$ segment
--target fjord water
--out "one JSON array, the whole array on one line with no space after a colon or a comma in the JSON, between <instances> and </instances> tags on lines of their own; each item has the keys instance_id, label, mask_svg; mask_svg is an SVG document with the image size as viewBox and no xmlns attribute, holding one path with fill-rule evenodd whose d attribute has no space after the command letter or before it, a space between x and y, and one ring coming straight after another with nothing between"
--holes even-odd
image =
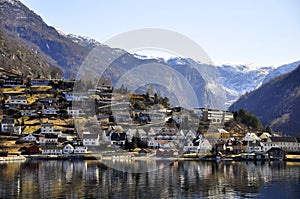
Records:
<instances>
[{"instance_id":1,"label":"fjord water","mask_svg":"<svg viewBox=\"0 0 300 199\"><path fill-rule=\"evenodd\" d=\"M22 162L0 163L0 198L299 198L300 192L300 163L285 162L281 161L275 162L221 162L177 161L161 169L144 173L132 173L119 171L109 167L97 161L43 161L34 160ZM134 167L137 163L137 161L128 162Z\"/></svg>"}]
</instances>

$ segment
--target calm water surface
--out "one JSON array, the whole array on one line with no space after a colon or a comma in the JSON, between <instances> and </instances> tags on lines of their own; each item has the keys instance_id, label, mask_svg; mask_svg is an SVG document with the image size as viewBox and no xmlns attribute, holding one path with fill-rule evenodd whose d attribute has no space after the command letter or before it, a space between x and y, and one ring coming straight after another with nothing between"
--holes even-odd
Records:
<instances>
[{"instance_id":1,"label":"calm water surface","mask_svg":"<svg viewBox=\"0 0 300 199\"><path fill-rule=\"evenodd\" d=\"M133 173L116 170L97 161L39 161L32 161L8 163L0 163L0 198L114 198L300 198L300 163L274 162L259 163L249 162L213 162L183 161L175 162L161 169L155 171L143 173ZM136 161L125 163L134 166L138 163Z\"/></svg>"}]
</instances>

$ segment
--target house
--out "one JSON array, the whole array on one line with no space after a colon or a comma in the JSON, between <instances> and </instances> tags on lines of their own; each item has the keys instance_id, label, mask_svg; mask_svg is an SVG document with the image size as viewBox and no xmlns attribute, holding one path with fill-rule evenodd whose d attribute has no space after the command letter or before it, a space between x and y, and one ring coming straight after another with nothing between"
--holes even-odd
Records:
<instances>
[{"instance_id":1,"label":"house","mask_svg":"<svg viewBox=\"0 0 300 199\"><path fill-rule=\"evenodd\" d=\"M7 117L3 117L5 118L2 118L1 125L1 132L8 133L13 133L14 131L15 124L14 123L14 118Z\"/></svg>"},{"instance_id":2,"label":"house","mask_svg":"<svg viewBox=\"0 0 300 199\"><path fill-rule=\"evenodd\" d=\"M198 146L194 146L194 144L192 140L188 140L184 147L183 148L183 152L186 153L198 153Z\"/></svg>"},{"instance_id":3,"label":"house","mask_svg":"<svg viewBox=\"0 0 300 199\"><path fill-rule=\"evenodd\" d=\"M233 113L232 113L228 111L216 109L201 108L197 108L195 111L198 116L200 116L203 121L208 122L212 124L224 124L224 123L229 121L233 119Z\"/></svg>"},{"instance_id":4,"label":"house","mask_svg":"<svg viewBox=\"0 0 300 199\"><path fill-rule=\"evenodd\" d=\"M63 154L72 154L74 151L74 147L70 144L68 144L64 146L63 149Z\"/></svg>"},{"instance_id":5,"label":"house","mask_svg":"<svg viewBox=\"0 0 300 199\"><path fill-rule=\"evenodd\" d=\"M128 129L126 132L126 134L128 142L132 142L132 138L137 135L137 129Z\"/></svg>"},{"instance_id":6,"label":"house","mask_svg":"<svg viewBox=\"0 0 300 199\"><path fill-rule=\"evenodd\" d=\"M43 105L42 108L42 114L46 116L56 116L58 111L56 107L57 106L51 105Z\"/></svg>"},{"instance_id":7,"label":"house","mask_svg":"<svg viewBox=\"0 0 300 199\"><path fill-rule=\"evenodd\" d=\"M23 141L34 142L36 141L36 137L31 134L28 135L20 139Z\"/></svg>"},{"instance_id":8,"label":"house","mask_svg":"<svg viewBox=\"0 0 300 199\"><path fill-rule=\"evenodd\" d=\"M9 108L21 108L22 105L26 105L27 103L27 97L22 95L17 95L19 96L9 96L8 103L9 104L7 104Z\"/></svg>"},{"instance_id":9,"label":"house","mask_svg":"<svg viewBox=\"0 0 300 199\"><path fill-rule=\"evenodd\" d=\"M261 142L255 140L253 141L247 141L247 144L248 152L260 152L262 151L262 147Z\"/></svg>"},{"instance_id":10,"label":"house","mask_svg":"<svg viewBox=\"0 0 300 199\"><path fill-rule=\"evenodd\" d=\"M217 129L217 131L219 134L220 139L223 140L228 140L230 137L230 133L227 131L223 129Z\"/></svg>"},{"instance_id":11,"label":"house","mask_svg":"<svg viewBox=\"0 0 300 199\"><path fill-rule=\"evenodd\" d=\"M71 107L67 107L67 114L72 117L78 117L84 115L84 112L83 114L79 108Z\"/></svg>"},{"instance_id":12,"label":"house","mask_svg":"<svg viewBox=\"0 0 300 199\"><path fill-rule=\"evenodd\" d=\"M86 146L99 146L100 144L100 139L99 134L83 134L83 145Z\"/></svg>"},{"instance_id":13,"label":"house","mask_svg":"<svg viewBox=\"0 0 300 199\"><path fill-rule=\"evenodd\" d=\"M34 154L40 154L41 152L41 150L39 146L34 145L29 147L28 147L25 152L25 153L29 155Z\"/></svg>"},{"instance_id":14,"label":"house","mask_svg":"<svg viewBox=\"0 0 300 199\"><path fill-rule=\"evenodd\" d=\"M21 106L20 110L21 116L27 116L32 117L37 115L37 110L35 109L31 106L28 106L24 105L22 106Z\"/></svg>"},{"instance_id":15,"label":"house","mask_svg":"<svg viewBox=\"0 0 300 199\"><path fill-rule=\"evenodd\" d=\"M47 123L42 123L41 126L41 134L45 134L54 133L54 123L50 122L45 122Z\"/></svg>"},{"instance_id":16,"label":"house","mask_svg":"<svg viewBox=\"0 0 300 199\"><path fill-rule=\"evenodd\" d=\"M149 131L148 130L148 135L150 139L155 137L156 136L156 132L157 130L152 127L151 127Z\"/></svg>"},{"instance_id":17,"label":"house","mask_svg":"<svg viewBox=\"0 0 300 199\"><path fill-rule=\"evenodd\" d=\"M300 152L300 145L295 137L271 137L265 142L261 142L262 150L265 152L269 151L272 148L278 148L286 152Z\"/></svg>"},{"instance_id":18,"label":"house","mask_svg":"<svg viewBox=\"0 0 300 199\"><path fill-rule=\"evenodd\" d=\"M47 155L60 155L64 152L63 151L62 147L59 147L55 145L50 145L42 147L42 154Z\"/></svg>"},{"instance_id":19,"label":"house","mask_svg":"<svg viewBox=\"0 0 300 199\"><path fill-rule=\"evenodd\" d=\"M196 132L193 130L187 130L185 133L185 138L189 140L192 140L196 138Z\"/></svg>"},{"instance_id":20,"label":"house","mask_svg":"<svg viewBox=\"0 0 300 199\"><path fill-rule=\"evenodd\" d=\"M57 100L54 98L40 98L39 101L41 104L46 105L52 105L57 104Z\"/></svg>"},{"instance_id":21,"label":"house","mask_svg":"<svg viewBox=\"0 0 300 199\"><path fill-rule=\"evenodd\" d=\"M138 136L141 140L142 141L146 142L148 139L147 133L143 130L145 129L137 129L137 138Z\"/></svg>"},{"instance_id":22,"label":"house","mask_svg":"<svg viewBox=\"0 0 300 199\"><path fill-rule=\"evenodd\" d=\"M156 133L155 139L160 140L177 140L178 137L182 135L180 133L177 129L173 128L168 128L164 127Z\"/></svg>"},{"instance_id":23,"label":"house","mask_svg":"<svg viewBox=\"0 0 300 199\"><path fill-rule=\"evenodd\" d=\"M21 135L22 131L22 130L21 126L15 126L13 129L13 134L16 135Z\"/></svg>"},{"instance_id":24,"label":"house","mask_svg":"<svg viewBox=\"0 0 300 199\"><path fill-rule=\"evenodd\" d=\"M75 146L74 150L74 154L84 154L88 153L88 148L85 146Z\"/></svg>"},{"instance_id":25,"label":"house","mask_svg":"<svg viewBox=\"0 0 300 199\"><path fill-rule=\"evenodd\" d=\"M18 86L20 87L24 86L24 82L23 78L6 78L8 79L4 79L3 87L14 87Z\"/></svg>"},{"instance_id":26,"label":"house","mask_svg":"<svg viewBox=\"0 0 300 199\"><path fill-rule=\"evenodd\" d=\"M122 133L115 131L110 134L111 136L111 144L118 145L125 145L126 137L126 133L124 132L120 132Z\"/></svg>"},{"instance_id":27,"label":"house","mask_svg":"<svg viewBox=\"0 0 300 199\"><path fill-rule=\"evenodd\" d=\"M260 138L254 133L246 133L246 134L243 139L243 140L251 142L254 141L260 141Z\"/></svg>"},{"instance_id":28,"label":"house","mask_svg":"<svg viewBox=\"0 0 300 199\"><path fill-rule=\"evenodd\" d=\"M214 146L212 144L214 143L210 143L203 135L198 135L196 138L191 141L192 140L188 140L188 142L186 146L184 146L183 150L184 152L195 153L200 153L204 154L210 152Z\"/></svg>"},{"instance_id":29,"label":"house","mask_svg":"<svg viewBox=\"0 0 300 199\"><path fill-rule=\"evenodd\" d=\"M174 147L174 143L170 141L166 140L155 140L158 144L158 148L169 149Z\"/></svg>"},{"instance_id":30,"label":"house","mask_svg":"<svg viewBox=\"0 0 300 199\"><path fill-rule=\"evenodd\" d=\"M31 79L30 83L31 81L31 86L48 86L50 84L50 80L46 79Z\"/></svg>"},{"instance_id":31,"label":"house","mask_svg":"<svg viewBox=\"0 0 300 199\"><path fill-rule=\"evenodd\" d=\"M159 143L154 139L152 138L147 141L147 146L150 148L158 148L159 147Z\"/></svg>"},{"instance_id":32,"label":"house","mask_svg":"<svg viewBox=\"0 0 300 199\"><path fill-rule=\"evenodd\" d=\"M263 141L267 141L268 139L268 138L272 137L268 132L264 132L258 137Z\"/></svg>"},{"instance_id":33,"label":"house","mask_svg":"<svg viewBox=\"0 0 300 199\"><path fill-rule=\"evenodd\" d=\"M89 98L82 93L70 93L66 92L64 93L66 101L70 102L73 101L82 101L86 99L87 99Z\"/></svg>"},{"instance_id":34,"label":"house","mask_svg":"<svg viewBox=\"0 0 300 199\"><path fill-rule=\"evenodd\" d=\"M56 134L55 134L50 133L46 134L42 136L39 137L39 141L40 145L54 145L58 143L58 135Z\"/></svg>"}]
</instances>

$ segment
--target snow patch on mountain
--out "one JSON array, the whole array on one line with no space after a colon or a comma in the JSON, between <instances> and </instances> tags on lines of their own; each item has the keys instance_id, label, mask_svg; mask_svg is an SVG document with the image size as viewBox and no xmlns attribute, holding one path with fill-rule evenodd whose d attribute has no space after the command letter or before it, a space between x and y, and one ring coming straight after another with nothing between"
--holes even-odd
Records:
<instances>
[{"instance_id":1,"label":"snow patch on mountain","mask_svg":"<svg viewBox=\"0 0 300 199\"><path fill-rule=\"evenodd\" d=\"M272 71L268 74L266 76L263 82L264 83L266 83L272 79L276 77L290 72L297 68L300 64L300 61L298 61L288 64L283 65L278 67Z\"/></svg>"},{"instance_id":2,"label":"snow patch on mountain","mask_svg":"<svg viewBox=\"0 0 300 199\"><path fill-rule=\"evenodd\" d=\"M89 46L91 47L95 47L102 44L99 43L99 42L94 39L91 38L86 36L81 36L77 35L64 32L62 29L58 28L56 28L57 32L61 35L72 40L74 43L78 43L78 44L83 46L85 47Z\"/></svg>"}]
</instances>

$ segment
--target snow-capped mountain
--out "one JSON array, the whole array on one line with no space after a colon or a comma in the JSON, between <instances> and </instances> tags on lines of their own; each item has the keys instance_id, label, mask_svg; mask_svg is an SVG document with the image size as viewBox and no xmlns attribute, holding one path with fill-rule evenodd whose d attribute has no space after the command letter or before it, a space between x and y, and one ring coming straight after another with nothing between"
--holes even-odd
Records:
<instances>
[{"instance_id":1,"label":"snow-capped mountain","mask_svg":"<svg viewBox=\"0 0 300 199\"><path fill-rule=\"evenodd\" d=\"M297 68L300 64L300 61L298 61L288 64L283 65L278 67L271 71L270 72L265 78L263 82L264 83L266 83L272 79L279 76L287 73L292 71Z\"/></svg>"},{"instance_id":2,"label":"snow-capped mountain","mask_svg":"<svg viewBox=\"0 0 300 199\"><path fill-rule=\"evenodd\" d=\"M217 66L219 72L222 79L223 84L224 88L226 91L226 107L229 106L235 101L242 95L246 93L256 89L260 86L261 86L265 78L274 68L270 67L265 67L255 68L245 65L223 65L221 66Z\"/></svg>"},{"instance_id":3,"label":"snow-capped mountain","mask_svg":"<svg viewBox=\"0 0 300 199\"><path fill-rule=\"evenodd\" d=\"M203 67L207 68L207 65L196 62L189 59L177 58L173 58L166 61L166 63L172 67L181 65L190 66L194 69L196 67L203 79L211 78L209 80L216 83L214 84L220 87L218 93L223 93L219 91L222 90L225 94L225 103L224 108L227 108L241 96L246 93L254 90L260 87L263 83L267 82L271 79L283 74L290 72L294 69L299 65L300 65L300 61L285 65L277 67L260 67L249 65L232 65L228 64L219 66L211 65L212 71L214 71L213 78L204 70L202 70ZM188 76L185 78L189 78Z\"/></svg>"}]
</instances>

